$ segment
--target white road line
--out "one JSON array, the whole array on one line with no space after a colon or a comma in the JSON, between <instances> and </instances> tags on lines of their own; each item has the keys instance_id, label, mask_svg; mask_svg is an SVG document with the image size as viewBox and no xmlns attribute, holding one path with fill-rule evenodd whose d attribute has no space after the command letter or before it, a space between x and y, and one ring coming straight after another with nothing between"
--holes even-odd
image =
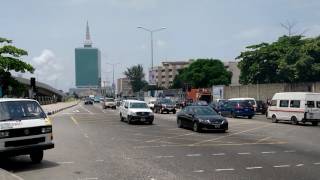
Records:
<instances>
[{"instance_id":1,"label":"white road line","mask_svg":"<svg viewBox=\"0 0 320 180\"><path fill-rule=\"evenodd\" d=\"M215 169L216 172L227 171L234 171L236 169L232 168L228 168L226 169Z\"/></svg>"},{"instance_id":2,"label":"white road line","mask_svg":"<svg viewBox=\"0 0 320 180\"><path fill-rule=\"evenodd\" d=\"M198 157L202 155L200 154L188 154L185 156L190 157Z\"/></svg>"},{"instance_id":3,"label":"white road line","mask_svg":"<svg viewBox=\"0 0 320 180\"><path fill-rule=\"evenodd\" d=\"M257 167L246 167L247 170L260 169L264 168L260 166L255 166Z\"/></svg>"},{"instance_id":4,"label":"white road line","mask_svg":"<svg viewBox=\"0 0 320 180\"><path fill-rule=\"evenodd\" d=\"M79 106L82 108L86 111L91 114L94 114L86 108L82 106Z\"/></svg>"},{"instance_id":5,"label":"white road line","mask_svg":"<svg viewBox=\"0 0 320 180\"><path fill-rule=\"evenodd\" d=\"M272 167L276 168L281 168L290 167L290 165L277 165Z\"/></svg>"},{"instance_id":6,"label":"white road line","mask_svg":"<svg viewBox=\"0 0 320 180\"><path fill-rule=\"evenodd\" d=\"M85 132L84 136L85 138L89 138L89 137Z\"/></svg>"},{"instance_id":7,"label":"white road line","mask_svg":"<svg viewBox=\"0 0 320 180\"><path fill-rule=\"evenodd\" d=\"M297 164L296 167L300 167L305 165L304 164Z\"/></svg>"},{"instance_id":8,"label":"white road line","mask_svg":"<svg viewBox=\"0 0 320 180\"><path fill-rule=\"evenodd\" d=\"M176 156L157 156L154 158L174 158Z\"/></svg>"},{"instance_id":9,"label":"white road line","mask_svg":"<svg viewBox=\"0 0 320 180\"><path fill-rule=\"evenodd\" d=\"M100 159L98 160L95 161L97 162L104 162L104 160Z\"/></svg>"},{"instance_id":10,"label":"white road line","mask_svg":"<svg viewBox=\"0 0 320 180\"><path fill-rule=\"evenodd\" d=\"M58 162L58 164L74 164L74 162L70 161L66 162Z\"/></svg>"},{"instance_id":11,"label":"white road line","mask_svg":"<svg viewBox=\"0 0 320 180\"><path fill-rule=\"evenodd\" d=\"M292 153L297 151L294 150L287 150L283 152L287 153Z\"/></svg>"},{"instance_id":12,"label":"white road line","mask_svg":"<svg viewBox=\"0 0 320 180\"><path fill-rule=\"evenodd\" d=\"M192 172L197 173L203 173L205 171L203 170L195 170Z\"/></svg>"},{"instance_id":13,"label":"white road line","mask_svg":"<svg viewBox=\"0 0 320 180\"><path fill-rule=\"evenodd\" d=\"M3 173L7 174L7 175L12 177L17 180L25 180L19 176L16 175L8 171L2 170L4 171L0 171ZM0 176L0 177L4 178L4 176Z\"/></svg>"},{"instance_id":14,"label":"white road line","mask_svg":"<svg viewBox=\"0 0 320 180\"><path fill-rule=\"evenodd\" d=\"M270 151L266 152L260 152L263 154L273 154L277 152L274 151Z\"/></svg>"},{"instance_id":15,"label":"white road line","mask_svg":"<svg viewBox=\"0 0 320 180\"><path fill-rule=\"evenodd\" d=\"M224 153L215 153L217 154L212 154L212 156L224 156L226 154Z\"/></svg>"},{"instance_id":16,"label":"white road line","mask_svg":"<svg viewBox=\"0 0 320 180\"><path fill-rule=\"evenodd\" d=\"M317 163L312 163L315 165L320 165L320 162L315 162Z\"/></svg>"},{"instance_id":17,"label":"white road line","mask_svg":"<svg viewBox=\"0 0 320 180\"><path fill-rule=\"evenodd\" d=\"M240 153L236 153L239 155L250 155L252 153L248 152L244 152Z\"/></svg>"}]
</instances>

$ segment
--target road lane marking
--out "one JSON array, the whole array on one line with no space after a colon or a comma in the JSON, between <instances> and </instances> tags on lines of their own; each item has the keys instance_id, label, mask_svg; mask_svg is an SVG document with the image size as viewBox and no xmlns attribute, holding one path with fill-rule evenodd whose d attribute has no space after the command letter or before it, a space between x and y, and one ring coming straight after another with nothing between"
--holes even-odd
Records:
<instances>
[{"instance_id":1,"label":"road lane marking","mask_svg":"<svg viewBox=\"0 0 320 180\"><path fill-rule=\"evenodd\" d=\"M154 157L159 159L162 158L174 158L176 156L158 156Z\"/></svg>"},{"instance_id":2,"label":"road lane marking","mask_svg":"<svg viewBox=\"0 0 320 180\"><path fill-rule=\"evenodd\" d=\"M287 150L283 152L287 153L293 153L297 151L294 150Z\"/></svg>"},{"instance_id":3,"label":"road lane marking","mask_svg":"<svg viewBox=\"0 0 320 180\"><path fill-rule=\"evenodd\" d=\"M239 155L250 155L252 153L248 152L244 152L240 153L236 153Z\"/></svg>"},{"instance_id":4,"label":"road lane marking","mask_svg":"<svg viewBox=\"0 0 320 180\"><path fill-rule=\"evenodd\" d=\"M215 169L216 172L227 171L234 171L236 169L232 168L227 168L225 169Z\"/></svg>"},{"instance_id":5,"label":"road lane marking","mask_svg":"<svg viewBox=\"0 0 320 180\"><path fill-rule=\"evenodd\" d=\"M103 162L105 161L101 159L97 159L99 160L96 160L96 162Z\"/></svg>"},{"instance_id":6,"label":"road lane marking","mask_svg":"<svg viewBox=\"0 0 320 180\"><path fill-rule=\"evenodd\" d=\"M290 165L277 165L272 167L276 168L281 168L290 167Z\"/></svg>"},{"instance_id":7,"label":"road lane marking","mask_svg":"<svg viewBox=\"0 0 320 180\"><path fill-rule=\"evenodd\" d=\"M202 155L200 154L188 154L185 156L190 157L198 157Z\"/></svg>"},{"instance_id":8,"label":"road lane marking","mask_svg":"<svg viewBox=\"0 0 320 180\"><path fill-rule=\"evenodd\" d=\"M144 141L148 143L153 142L164 139L170 139L179 137L192 135L196 133L186 133L188 134L177 135L175 136L163 137L151 140L146 141Z\"/></svg>"},{"instance_id":9,"label":"road lane marking","mask_svg":"<svg viewBox=\"0 0 320 180\"><path fill-rule=\"evenodd\" d=\"M320 162L315 162L317 163L312 163L315 165L320 165Z\"/></svg>"},{"instance_id":10,"label":"road lane marking","mask_svg":"<svg viewBox=\"0 0 320 180\"><path fill-rule=\"evenodd\" d=\"M23 178L14 174L8 171L4 170L2 172L8 175L9 176L10 176L17 180L25 180ZM2 177L1 179L5 178L4 177L5 176L0 176L1 177Z\"/></svg>"},{"instance_id":11,"label":"road lane marking","mask_svg":"<svg viewBox=\"0 0 320 180\"><path fill-rule=\"evenodd\" d=\"M260 166L255 166L257 167L246 167L247 170L260 169L264 168Z\"/></svg>"},{"instance_id":12,"label":"road lane marking","mask_svg":"<svg viewBox=\"0 0 320 180\"><path fill-rule=\"evenodd\" d=\"M300 167L305 165L304 164L297 164L296 167Z\"/></svg>"},{"instance_id":13,"label":"road lane marking","mask_svg":"<svg viewBox=\"0 0 320 180\"><path fill-rule=\"evenodd\" d=\"M193 146L205 143L214 141L222 139L228 137L235 135L241 134L252 131L263 128L271 126L274 126L274 124L269 124L261 126L246 130L234 133L224 136L212 139L205 140L192 144L189 145L192 146Z\"/></svg>"},{"instance_id":14,"label":"road lane marking","mask_svg":"<svg viewBox=\"0 0 320 180\"><path fill-rule=\"evenodd\" d=\"M205 171L203 170L195 170L192 172L197 173L203 173Z\"/></svg>"},{"instance_id":15,"label":"road lane marking","mask_svg":"<svg viewBox=\"0 0 320 180\"><path fill-rule=\"evenodd\" d=\"M68 161L64 162L58 162L58 164L74 164L74 162L72 161Z\"/></svg>"},{"instance_id":16,"label":"road lane marking","mask_svg":"<svg viewBox=\"0 0 320 180\"><path fill-rule=\"evenodd\" d=\"M269 151L265 152L260 152L263 154L275 154L277 152L273 151Z\"/></svg>"},{"instance_id":17,"label":"road lane marking","mask_svg":"<svg viewBox=\"0 0 320 180\"><path fill-rule=\"evenodd\" d=\"M261 139L260 139L255 143L259 143L267 140L271 138L272 137L266 137Z\"/></svg>"},{"instance_id":18,"label":"road lane marking","mask_svg":"<svg viewBox=\"0 0 320 180\"><path fill-rule=\"evenodd\" d=\"M95 114L93 113L86 108L80 105L81 109L82 108L90 114Z\"/></svg>"},{"instance_id":19,"label":"road lane marking","mask_svg":"<svg viewBox=\"0 0 320 180\"><path fill-rule=\"evenodd\" d=\"M76 123L77 127L79 124L77 120L72 116L71 117L71 118L75 125Z\"/></svg>"},{"instance_id":20,"label":"road lane marking","mask_svg":"<svg viewBox=\"0 0 320 180\"><path fill-rule=\"evenodd\" d=\"M212 154L212 156L224 156L226 154L224 153L214 153L216 154Z\"/></svg>"}]
</instances>

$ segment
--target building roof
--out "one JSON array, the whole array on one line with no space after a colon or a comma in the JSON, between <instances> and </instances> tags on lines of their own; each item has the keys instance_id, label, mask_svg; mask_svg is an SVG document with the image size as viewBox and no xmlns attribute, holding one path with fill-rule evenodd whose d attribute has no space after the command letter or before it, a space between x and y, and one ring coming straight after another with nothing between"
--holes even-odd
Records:
<instances>
[{"instance_id":1,"label":"building roof","mask_svg":"<svg viewBox=\"0 0 320 180\"><path fill-rule=\"evenodd\" d=\"M185 65L190 63L190 61L166 61L162 62L163 66L164 64L179 65Z\"/></svg>"}]
</instances>

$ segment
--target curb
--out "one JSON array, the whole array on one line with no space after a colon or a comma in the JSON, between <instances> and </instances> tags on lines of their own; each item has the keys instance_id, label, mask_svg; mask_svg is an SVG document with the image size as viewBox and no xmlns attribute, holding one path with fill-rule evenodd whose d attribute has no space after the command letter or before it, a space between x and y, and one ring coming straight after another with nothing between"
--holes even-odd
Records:
<instances>
[{"instance_id":1,"label":"curb","mask_svg":"<svg viewBox=\"0 0 320 180\"><path fill-rule=\"evenodd\" d=\"M69 106L59 109L51 111L49 111L48 110L47 115L50 115L48 116L55 114L64 110L75 106L79 104L79 102L73 105Z\"/></svg>"},{"instance_id":2,"label":"curb","mask_svg":"<svg viewBox=\"0 0 320 180\"><path fill-rule=\"evenodd\" d=\"M5 170L0 168L0 179L3 180L22 180L24 179L16 175Z\"/></svg>"}]
</instances>

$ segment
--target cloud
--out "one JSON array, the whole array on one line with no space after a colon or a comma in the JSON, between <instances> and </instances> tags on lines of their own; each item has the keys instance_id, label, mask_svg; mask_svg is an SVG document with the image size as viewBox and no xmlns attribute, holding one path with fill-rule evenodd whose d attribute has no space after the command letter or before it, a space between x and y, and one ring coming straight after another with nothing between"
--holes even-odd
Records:
<instances>
[{"instance_id":1,"label":"cloud","mask_svg":"<svg viewBox=\"0 0 320 180\"><path fill-rule=\"evenodd\" d=\"M110 2L114 5L124 7L138 9L151 8L155 8L157 6L158 2L158 0L111 0Z\"/></svg>"},{"instance_id":2,"label":"cloud","mask_svg":"<svg viewBox=\"0 0 320 180\"><path fill-rule=\"evenodd\" d=\"M157 40L156 43L157 46L160 47L164 47L168 44L164 41L162 40Z\"/></svg>"},{"instance_id":3,"label":"cloud","mask_svg":"<svg viewBox=\"0 0 320 180\"><path fill-rule=\"evenodd\" d=\"M59 64L57 59L55 55L51 50L45 49L44 49L39 56L35 57L32 59L32 63L34 66L36 70L35 69L35 74L39 79L41 81L45 83L52 84L57 82L54 81L57 81L62 75L63 67Z\"/></svg>"},{"instance_id":4,"label":"cloud","mask_svg":"<svg viewBox=\"0 0 320 180\"><path fill-rule=\"evenodd\" d=\"M252 29L248 29L240 32L239 34L235 35L236 38L243 39L254 39L258 37L263 36L264 32L265 31L261 28L250 28Z\"/></svg>"}]
</instances>

